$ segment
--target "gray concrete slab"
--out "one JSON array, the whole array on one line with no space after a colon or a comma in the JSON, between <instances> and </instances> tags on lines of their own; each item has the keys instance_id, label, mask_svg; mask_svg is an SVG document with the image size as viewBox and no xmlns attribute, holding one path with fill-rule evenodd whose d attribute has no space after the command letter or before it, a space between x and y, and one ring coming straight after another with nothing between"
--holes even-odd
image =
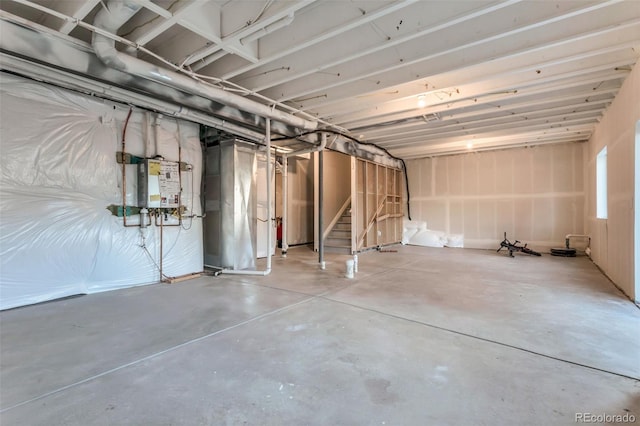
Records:
<instances>
[{"instance_id":1,"label":"gray concrete slab","mask_svg":"<svg viewBox=\"0 0 640 426\"><path fill-rule=\"evenodd\" d=\"M424 253L422 259L413 261L401 268L388 271L330 296L333 299L491 340L629 376L640 378L640 310L617 290L587 257L570 258L517 256L513 258L487 250L451 249L399 247L400 254L373 253L369 256L361 256L361 269L366 271L369 266L375 267L386 262L383 258L418 252Z\"/></svg>"},{"instance_id":2,"label":"gray concrete slab","mask_svg":"<svg viewBox=\"0 0 640 426\"><path fill-rule=\"evenodd\" d=\"M138 359L222 329L304 299L304 295L284 292L256 286L244 286L211 277L204 277L192 281L169 285L164 284L139 287L68 299L2 312L0 316L0 408L5 408Z\"/></svg>"},{"instance_id":3,"label":"gray concrete slab","mask_svg":"<svg viewBox=\"0 0 640 426\"><path fill-rule=\"evenodd\" d=\"M640 388L637 382L462 336L326 300L313 300L177 349L3 413L3 424L19 424L27 419L31 425L81 424L86 425L143 424L157 425L238 424L281 425L285 424L492 425L550 425L573 424L576 412L585 412L640 415L637 398Z\"/></svg>"},{"instance_id":4,"label":"gray concrete slab","mask_svg":"<svg viewBox=\"0 0 640 426\"><path fill-rule=\"evenodd\" d=\"M256 278L255 276L231 275L225 275L225 277L234 281L249 284L257 284L261 286L293 291L308 295L315 295L342 288L350 283L342 279L345 272L339 268L343 263L338 255L328 256L327 263L328 267L324 272L319 269L317 254L305 246L290 248L288 257L272 256L272 271L268 276ZM266 259L259 259L257 263L257 269L263 271L266 267Z\"/></svg>"},{"instance_id":5,"label":"gray concrete slab","mask_svg":"<svg viewBox=\"0 0 640 426\"><path fill-rule=\"evenodd\" d=\"M510 259L487 251L398 247L399 253L368 253L360 255L360 271L354 281L344 278L344 256L327 255L327 271L318 270L316 254L306 249L291 250L286 260L274 258L274 273L267 277L231 276L209 277L172 285L154 285L69 299L0 313L0 425L141 425L248 424L551 425L574 425L576 413L640 416L640 382L630 377L636 373L639 310L622 296L586 259L524 258Z\"/></svg>"}]
</instances>

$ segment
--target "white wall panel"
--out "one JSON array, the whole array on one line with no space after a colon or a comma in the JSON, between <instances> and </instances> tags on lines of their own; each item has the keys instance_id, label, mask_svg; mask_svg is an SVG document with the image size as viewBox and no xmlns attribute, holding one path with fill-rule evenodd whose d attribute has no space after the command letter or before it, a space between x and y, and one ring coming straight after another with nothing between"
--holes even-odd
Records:
<instances>
[{"instance_id":1,"label":"white wall panel","mask_svg":"<svg viewBox=\"0 0 640 426\"><path fill-rule=\"evenodd\" d=\"M513 174L510 176L513 181L513 192L516 194L530 194L532 191L533 185L536 181L533 175L531 156L531 152L525 149L517 149L512 152L513 155ZM508 175L503 178L509 179ZM507 154L511 153L510 151L506 151Z\"/></svg>"},{"instance_id":2,"label":"white wall panel","mask_svg":"<svg viewBox=\"0 0 640 426\"><path fill-rule=\"evenodd\" d=\"M482 173L477 172L478 192L479 195L491 195L496 194L496 181L497 176L500 171L496 168L496 160L495 156L477 156L478 164L478 171L482 170Z\"/></svg>"},{"instance_id":3,"label":"white wall panel","mask_svg":"<svg viewBox=\"0 0 640 426\"><path fill-rule=\"evenodd\" d=\"M634 183L635 129L640 116L640 67L636 65L625 81L616 98L604 115L588 144L588 149L585 160L587 179L586 228L592 236L593 259L612 280L630 297L638 301L640 297L635 291L634 281L639 279L633 263L634 249ZM608 219L596 219L595 161L597 154L607 146Z\"/></svg>"},{"instance_id":4,"label":"white wall panel","mask_svg":"<svg viewBox=\"0 0 640 426\"><path fill-rule=\"evenodd\" d=\"M449 204L449 229L452 234L464 234L464 204L462 200L458 199L451 199L448 204ZM425 220L425 215L421 220Z\"/></svg>"},{"instance_id":5,"label":"white wall panel","mask_svg":"<svg viewBox=\"0 0 640 426\"><path fill-rule=\"evenodd\" d=\"M419 168L415 168L407 171L407 176L410 181L412 180L418 182L415 186L411 188L411 196L423 197L429 194L423 193L422 186L425 180L421 174L424 169ZM358 168L357 182L358 186L362 186L364 172ZM403 195L406 200L406 190L403 185Z\"/></svg>"},{"instance_id":6,"label":"white wall panel","mask_svg":"<svg viewBox=\"0 0 640 426\"><path fill-rule=\"evenodd\" d=\"M418 195L421 196L428 196L432 195L432 189L433 191L432 185L433 181L431 178L433 171L433 164L427 164L425 168L418 169L420 182L419 186Z\"/></svg>"},{"instance_id":7,"label":"white wall panel","mask_svg":"<svg viewBox=\"0 0 640 426\"><path fill-rule=\"evenodd\" d=\"M515 210L515 199L498 199L496 207L496 226L498 234L502 231L502 232L506 232L508 236L515 235L515 225L516 221Z\"/></svg>"},{"instance_id":8,"label":"white wall panel","mask_svg":"<svg viewBox=\"0 0 640 426\"><path fill-rule=\"evenodd\" d=\"M552 180L552 163L554 155L558 155L560 161L566 160L562 156L562 150L554 150L553 153L549 150L543 149L534 149L532 152L532 158L530 162L532 170L531 179L532 179L531 186L533 192L544 193L550 193L554 191Z\"/></svg>"},{"instance_id":9,"label":"white wall panel","mask_svg":"<svg viewBox=\"0 0 640 426\"><path fill-rule=\"evenodd\" d=\"M497 248L505 231L511 240L517 239L543 249L555 246L564 246L564 236L569 233L584 233L581 213L584 197L582 181L582 153L584 145L576 144L561 145L483 152L407 161L410 176L420 176L420 182L410 181L410 187L432 187L435 191L429 192L421 191L412 198L412 219L426 221L429 229L451 233L464 234L464 247Z\"/></svg>"},{"instance_id":10,"label":"white wall panel","mask_svg":"<svg viewBox=\"0 0 640 426\"><path fill-rule=\"evenodd\" d=\"M435 158L430 162L426 162L425 165L429 165L432 169L432 175L425 175L425 178L429 179L432 192L424 195L445 196L451 194L450 184L449 180L453 178L449 175L448 160L447 158ZM456 175L457 180L456 185L457 189L461 184L461 179Z\"/></svg>"},{"instance_id":11,"label":"white wall panel","mask_svg":"<svg viewBox=\"0 0 640 426\"><path fill-rule=\"evenodd\" d=\"M556 197L533 198L533 215L532 219L533 227L530 239L537 241L552 241L554 224L558 216L562 216L564 217L571 216L571 211L560 211L559 209L555 209L555 201L561 199Z\"/></svg>"},{"instance_id":12,"label":"white wall panel","mask_svg":"<svg viewBox=\"0 0 640 426\"><path fill-rule=\"evenodd\" d=\"M439 199L432 201L425 201L421 203L421 214L425 215L429 218L429 222L426 224L432 229L446 229L447 221L447 205L446 200Z\"/></svg>"},{"instance_id":13,"label":"white wall panel","mask_svg":"<svg viewBox=\"0 0 640 426\"><path fill-rule=\"evenodd\" d=\"M493 239L496 233L496 199L478 199L478 206L477 218L478 222L478 231L477 238L481 240Z\"/></svg>"},{"instance_id":14,"label":"white wall panel","mask_svg":"<svg viewBox=\"0 0 640 426\"><path fill-rule=\"evenodd\" d=\"M517 239L521 241L530 242L533 237L533 210L534 200L530 198L516 198L514 201L514 216L513 220L514 224L514 234L510 235L510 239L513 240Z\"/></svg>"},{"instance_id":15,"label":"white wall panel","mask_svg":"<svg viewBox=\"0 0 640 426\"><path fill-rule=\"evenodd\" d=\"M564 145L565 146L559 146L552 159L552 172L551 174L554 190L560 192L572 192L575 186L575 175L574 171L577 167L580 171L581 165L574 162L574 151L570 150L568 146Z\"/></svg>"},{"instance_id":16,"label":"white wall panel","mask_svg":"<svg viewBox=\"0 0 640 426\"><path fill-rule=\"evenodd\" d=\"M555 216L554 226L552 232L552 239L558 241L562 240L567 233L577 233L575 226L578 218L576 200L573 196L568 198L561 198L557 199L554 207L555 211L562 212L567 212L567 214L559 214Z\"/></svg>"},{"instance_id":17,"label":"white wall panel","mask_svg":"<svg viewBox=\"0 0 640 426\"><path fill-rule=\"evenodd\" d=\"M496 173L496 194L510 195L514 192L515 173L513 165L514 161L514 156L512 152L506 151L498 151L494 152ZM521 174L521 170L517 170L517 174Z\"/></svg>"},{"instance_id":18,"label":"white wall panel","mask_svg":"<svg viewBox=\"0 0 640 426\"><path fill-rule=\"evenodd\" d=\"M466 239L471 241L479 239L478 220L478 216L479 212L478 207L478 200L471 198L463 200L463 232L462 232L465 236L465 247L466 245Z\"/></svg>"},{"instance_id":19,"label":"white wall panel","mask_svg":"<svg viewBox=\"0 0 640 426\"><path fill-rule=\"evenodd\" d=\"M464 185L463 162L463 156L452 156L450 157L437 159L443 163L442 165L444 168L442 172L446 173L444 179L448 183L447 185L448 191L445 195L454 196L460 196L464 195Z\"/></svg>"},{"instance_id":20,"label":"white wall panel","mask_svg":"<svg viewBox=\"0 0 640 426\"><path fill-rule=\"evenodd\" d=\"M462 170L463 180L462 195L468 196L471 195L476 195L479 193L479 189L478 156L465 156L460 156L462 159Z\"/></svg>"}]
</instances>

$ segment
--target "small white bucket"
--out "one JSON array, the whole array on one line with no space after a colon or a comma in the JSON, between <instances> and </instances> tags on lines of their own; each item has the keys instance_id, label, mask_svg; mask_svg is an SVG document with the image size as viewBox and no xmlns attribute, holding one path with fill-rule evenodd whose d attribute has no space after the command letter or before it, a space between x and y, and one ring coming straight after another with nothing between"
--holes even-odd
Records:
<instances>
[{"instance_id":1,"label":"small white bucket","mask_svg":"<svg viewBox=\"0 0 640 426\"><path fill-rule=\"evenodd\" d=\"M355 278L354 277L354 260L352 259L346 261L346 270L345 277L351 279Z\"/></svg>"}]
</instances>

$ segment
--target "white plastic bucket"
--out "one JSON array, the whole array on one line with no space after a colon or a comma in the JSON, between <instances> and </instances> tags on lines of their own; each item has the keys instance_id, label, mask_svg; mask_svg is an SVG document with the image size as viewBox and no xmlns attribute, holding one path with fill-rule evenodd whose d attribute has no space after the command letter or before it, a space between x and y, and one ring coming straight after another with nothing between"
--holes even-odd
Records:
<instances>
[{"instance_id":1,"label":"white plastic bucket","mask_svg":"<svg viewBox=\"0 0 640 426\"><path fill-rule=\"evenodd\" d=\"M345 277L351 279L355 278L354 277L354 260L352 259L346 261L346 270Z\"/></svg>"}]
</instances>

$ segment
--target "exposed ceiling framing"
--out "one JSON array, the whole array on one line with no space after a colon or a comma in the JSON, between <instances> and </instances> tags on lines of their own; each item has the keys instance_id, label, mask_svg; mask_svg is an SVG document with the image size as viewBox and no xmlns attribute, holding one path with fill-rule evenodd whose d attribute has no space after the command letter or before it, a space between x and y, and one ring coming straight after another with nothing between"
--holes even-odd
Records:
<instances>
[{"instance_id":1,"label":"exposed ceiling framing","mask_svg":"<svg viewBox=\"0 0 640 426\"><path fill-rule=\"evenodd\" d=\"M640 3L634 0L526 1L433 1L421 0L375 1L269 0L203 1L138 0L142 9L118 31L118 35L192 73L218 78L217 85L238 91L260 103L285 106L299 116L319 118L321 127L334 126L363 141L374 143L405 159L454 152L536 144L586 141L640 55ZM88 43L92 34L81 22L91 24L96 13L107 5L99 0L44 1L6 0L0 2L0 10ZM53 16L33 4L53 9L70 19ZM138 56L145 61L158 62L155 57L142 52Z\"/></svg>"}]
</instances>

